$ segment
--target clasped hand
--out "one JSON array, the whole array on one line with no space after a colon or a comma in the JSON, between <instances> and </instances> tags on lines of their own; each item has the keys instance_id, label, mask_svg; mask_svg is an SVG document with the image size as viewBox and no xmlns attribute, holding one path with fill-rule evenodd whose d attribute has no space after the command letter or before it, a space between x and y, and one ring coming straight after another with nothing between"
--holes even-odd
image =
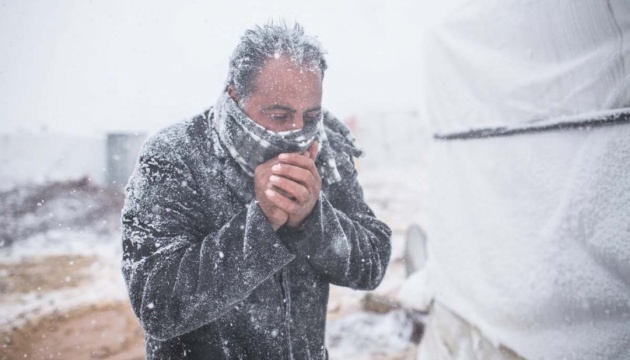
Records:
<instances>
[{"instance_id":1,"label":"clasped hand","mask_svg":"<svg viewBox=\"0 0 630 360\"><path fill-rule=\"evenodd\" d=\"M310 148L304 154L290 153L284 153L258 166L254 173L256 198L261 208L275 231L283 225L293 228L299 226L312 211L319 198L321 187L321 180L315 164L319 144L314 141Z\"/></svg>"}]
</instances>

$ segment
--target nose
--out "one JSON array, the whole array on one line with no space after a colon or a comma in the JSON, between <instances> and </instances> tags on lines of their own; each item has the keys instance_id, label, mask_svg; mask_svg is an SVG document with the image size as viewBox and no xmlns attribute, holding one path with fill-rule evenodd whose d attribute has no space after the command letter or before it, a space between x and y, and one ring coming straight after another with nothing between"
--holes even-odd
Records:
<instances>
[{"instance_id":1,"label":"nose","mask_svg":"<svg viewBox=\"0 0 630 360\"><path fill-rule=\"evenodd\" d=\"M290 124L290 129L287 130L295 130L302 129L304 125L304 120L299 116L294 116L293 119Z\"/></svg>"}]
</instances>

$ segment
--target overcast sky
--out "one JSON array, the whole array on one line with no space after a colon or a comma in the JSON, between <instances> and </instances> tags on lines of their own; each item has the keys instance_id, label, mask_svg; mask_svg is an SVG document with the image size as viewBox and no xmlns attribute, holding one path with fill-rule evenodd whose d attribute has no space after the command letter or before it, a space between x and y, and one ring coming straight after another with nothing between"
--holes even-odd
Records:
<instances>
[{"instance_id":1,"label":"overcast sky","mask_svg":"<svg viewBox=\"0 0 630 360\"><path fill-rule=\"evenodd\" d=\"M228 58L247 27L280 18L299 21L309 34L318 36L328 53L329 70L324 81L324 105L342 118L356 114L387 110L415 109L419 106L421 42L418 32L426 11L421 11L417 0L322 0L303 2L288 0L264 1L168 1L56 0L0 0L0 133L35 132L100 135L107 131L152 131L200 112L213 104L222 89L226 75Z\"/></svg>"}]
</instances>

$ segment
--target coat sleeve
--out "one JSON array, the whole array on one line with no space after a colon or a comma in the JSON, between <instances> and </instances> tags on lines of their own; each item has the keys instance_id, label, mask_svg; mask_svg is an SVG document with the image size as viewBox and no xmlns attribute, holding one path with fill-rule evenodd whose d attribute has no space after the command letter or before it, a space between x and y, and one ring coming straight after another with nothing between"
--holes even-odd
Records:
<instances>
[{"instance_id":1,"label":"coat sleeve","mask_svg":"<svg viewBox=\"0 0 630 360\"><path fill-rule=\"evenodd\" d=\"M391 231L387 225L377 219L364 200L362 190L356 178L356 172L351 164L351 171L347 172L339 183L333 185L327 195L322 192L314 209L299 230L282 233L283 240L289 249L298 256L305 257L314 269L334 284L360 290L373 290L379 285L385 273L391 253Z\"/></svg>"},{"instance_id":2,"label":"coat sleeve","mask_svg":"<svg viewBox=\"0 0 630 360\"><path fill-rule=\"evenodd\" d=\"M219 199L201 201L191 171L167 142L152 139L144 146L133 174L127 186L125 205L122 213L123 243L123 272L133 308L145 331L153 337L163 340L187 333L212 321L229 311L231 306L247 297L257 286L295 258L281 242L257 204L253 202L224 223L210 217L213 212L204 211L205 206L219 207L224 205Z\"/></svg>"}]
</instances>

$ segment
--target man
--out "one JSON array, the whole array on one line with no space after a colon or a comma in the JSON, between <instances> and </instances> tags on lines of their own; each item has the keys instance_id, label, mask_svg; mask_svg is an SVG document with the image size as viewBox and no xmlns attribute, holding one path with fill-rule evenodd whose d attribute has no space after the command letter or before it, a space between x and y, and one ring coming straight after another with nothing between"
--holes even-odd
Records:
<instances>
[{"instance_id":1,"label":"man","mask_svg":"<svg viewBox=\"0 0 630 360\"><path fill-rule=\"evenodd\" d=\"M135 170L126 189L126 201L122 216L123 230L123 269L132 305L146 333L147 359L321 359L327 357L324 342L326 308L330 283L364 290L376 288L382 279L390 256L390 229L377 219L365 203L351 157L360 155L348 130L321 107L323 76L327 66L319 42L304 34L301 26L271 25L247 30L231 59L226 89L213 108L191 120L171 126L149 139L143 147Z\"/></svg>"}]
</instances>

